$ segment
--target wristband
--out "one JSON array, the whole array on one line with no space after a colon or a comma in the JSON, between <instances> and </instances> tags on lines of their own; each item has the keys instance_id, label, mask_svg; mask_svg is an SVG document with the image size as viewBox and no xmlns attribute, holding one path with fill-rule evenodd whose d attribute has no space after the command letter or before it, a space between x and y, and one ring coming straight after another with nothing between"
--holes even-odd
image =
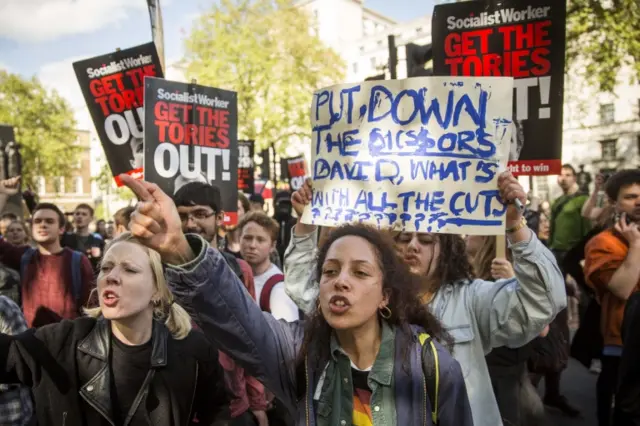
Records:
<instances>
[{"instance_id":1,"label":"wristband","mask_svg":"<svg viewBox=\"0 0 640 426\"><path fill-rule=\"evenodd\" d=\"M527 225L526 221L524 217L522 217L520 223L515 226L511 228L506 229L506 233L509 234L514 233L526 227Z\"/></svg>"}]
</instances>

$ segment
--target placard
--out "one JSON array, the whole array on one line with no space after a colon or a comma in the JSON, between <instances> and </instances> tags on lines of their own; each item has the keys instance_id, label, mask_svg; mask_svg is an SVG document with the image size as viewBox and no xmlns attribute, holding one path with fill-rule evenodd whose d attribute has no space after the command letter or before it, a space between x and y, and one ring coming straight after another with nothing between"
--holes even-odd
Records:
<instances>
[{"instance_id":1,"label":"placard","mask_svg":"<svg viewBox=\"0 0 640 426\"><path fill-rule=\"evenodd\" d=\"M255 173L254 156L254 141L250 140L242 140L238 142L238 189L244 193L249 195L253 194L255 190L254 186L255 182L254 173Z\"/></svg>"},{"instance_id":2,"label":"placard","mask_svg":"<svg viewBox=\"0 0 640 426\"><path fill-rule=\"evenodd\" d=\"M513 78L467 78L429 77L335 86L315 92L311 107L313 196L303 215L303 223L328 226L357 221L402 231L494 235L503 233L506 207L500 200L497 181L500 170L505 170L511 133Z\"/></svg>"},{"instance_id":3,"label":"placard","mask_svg":"<svg viewBox=\"0 0 640 426\"><path fill-rule=\"evenodd\" d=\"M121 186L118 175L127 174L138 179L143 178L144 134L144 76L164 77L154 42L142 45L73 63L74 69L109 165L117 185Z\"/></svg>"},{"instance_id":4,"label":"placard","mask_svg":"<svg viewBox=\"0 0 640 426\"><path fill-rule=\"evenodd\" d=\"M184 185L190 182L202 182L210 184L218 188L221 194L225 225L237 224L238 172L237 108L237 93L226 90L147 77L145 81L145 141L144 170L145 180L156 183L168 194L173 195Z\"/></svg>"},{"instance_id":5,"label":"placard","mask_svg":"<svg viewBox=\"0 0 640 426\"><path fill-rule=\"evenodd\" d=\"M308 176L308 169L306 161L303 155L289 158L286 159L287 169L287 177L291 190L292 191L296 191L302 187L304 183Z\"/></svg>"},{"instance_id":6,"label":"placard","mask_svg":"<svg viewBox=\"0 0 640 426\"><path fill-rule=\"evenodd\" d=\"M434 10L432 31L435 75L452 76L514 76L514 128L509 159L509 169L516 175L548 175L559 174L561 170L565 52L566 2L554 0L505 0L487 7L484 2L465 2L437 5Z\"/></svg>"}]
</instances>

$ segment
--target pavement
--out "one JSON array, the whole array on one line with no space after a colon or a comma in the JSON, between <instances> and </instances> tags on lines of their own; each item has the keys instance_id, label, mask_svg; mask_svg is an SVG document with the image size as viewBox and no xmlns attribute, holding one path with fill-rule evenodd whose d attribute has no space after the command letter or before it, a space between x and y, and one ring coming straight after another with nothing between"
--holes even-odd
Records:
<instances>
[{"instance_id":1,"label":"pavement","mask_svg":"<svg viewBox=\"0 0 640 426\"><path fill-rule=\"evenodd\" d=\"M598 375L589 372L583 365L570 358L569 366L563 373L561 381L561 391L566 397L572 405L580 410L582 415L581 418L574 419L564 416L558 410L546 408L546 421L544 426L597 426L595 388ZM542 383L539 389L542 396L544 387Z\"/></svg>"}]
</instances>

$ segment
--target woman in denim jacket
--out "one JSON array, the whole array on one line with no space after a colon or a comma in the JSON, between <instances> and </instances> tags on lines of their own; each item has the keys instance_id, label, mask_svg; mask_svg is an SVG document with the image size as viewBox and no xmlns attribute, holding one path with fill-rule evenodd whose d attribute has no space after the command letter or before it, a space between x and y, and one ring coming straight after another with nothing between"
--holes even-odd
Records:
<instances>
[{"instance_id":1,"label":"woman in denim jacket","mask_svg":"<svg viewBox=\"0 0 640 426\"><path fill-rule=\"evenodd\" d=\"M420 281L396 255L393 242L377 231L363 226L346 226L338 229L328 238L316 264L317 273L321 276L317 307L306 323L279 321L261 310L250 297L217 250L210 248L200 237L183 235L179 218L171 200L155 185L123 177L123 181L142 199L132 217L131 231L160 253L167 262L183 266L168 266L166 274L175 296L184 304L206 336L268 387L295 417L297 425L335 426L340 425L408 426L429 425L472 426L470 407L460 366L438 342L428 339L426 334L446 340L438 322L414 296ZM436 379L435 395L426 394L434 375Z\"/></svg>"},{"instance_id":2,"label":"woman in denim jacket","mask_svg":"<svg viewBox=\"0 0 640 426\"><path fill-rule=\"evenodd\" d=\"M475 279L465 251L465 242L460 235L437 234L398 233L395 237L397 249L414 274L425 278L418 295L440 321L453 339L453 355L460 363L464 375L475 426L501 426L502 422L491 384L485 357L493 348L504 346L517 348L524 345L537 336L567 304L563 278L553 256L526 226L521 212L512 202L518 198L524 206L526 194L516 179L508 172L501 175L498 182L501 199L509 201L506 213L507 236L514 262L515 278L494 282ZM299 222L296 226L284 259L285 285L287 293L305 313L313 310L313 302L318 292L317 280L312 267L316 258L317 228ZM291 197L297 213L311 201L311 181Z\"/></svg>"}]
</instances>

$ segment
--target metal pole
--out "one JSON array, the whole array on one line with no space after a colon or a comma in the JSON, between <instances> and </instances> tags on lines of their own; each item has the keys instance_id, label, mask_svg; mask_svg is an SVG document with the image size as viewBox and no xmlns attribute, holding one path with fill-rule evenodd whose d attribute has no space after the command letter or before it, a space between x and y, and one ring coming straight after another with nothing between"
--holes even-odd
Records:
<instances>
[{"instance_id":1,"label":"metal pole","mask_svg":"<svg viewBox=\"0 0 640 426\"><path fill-rule=\"evenodd\" d=\"M395 35L389 35L388 38L389 60L390 79L397 79L397 49L395 43Z\"/></svg>"},{"instance_id":2,"label":"metal pole","mask_svg":"<svg viewBox=\"0 0 640 426\"><path fill-rule=\"evenodd\" d=\"M166 73L164 50L164 45L163 24L161 11L160 0L147 0L150 18L152 33L152 38L155 44L159 57L162 70Z\"/></svg>"}]
</instances>

